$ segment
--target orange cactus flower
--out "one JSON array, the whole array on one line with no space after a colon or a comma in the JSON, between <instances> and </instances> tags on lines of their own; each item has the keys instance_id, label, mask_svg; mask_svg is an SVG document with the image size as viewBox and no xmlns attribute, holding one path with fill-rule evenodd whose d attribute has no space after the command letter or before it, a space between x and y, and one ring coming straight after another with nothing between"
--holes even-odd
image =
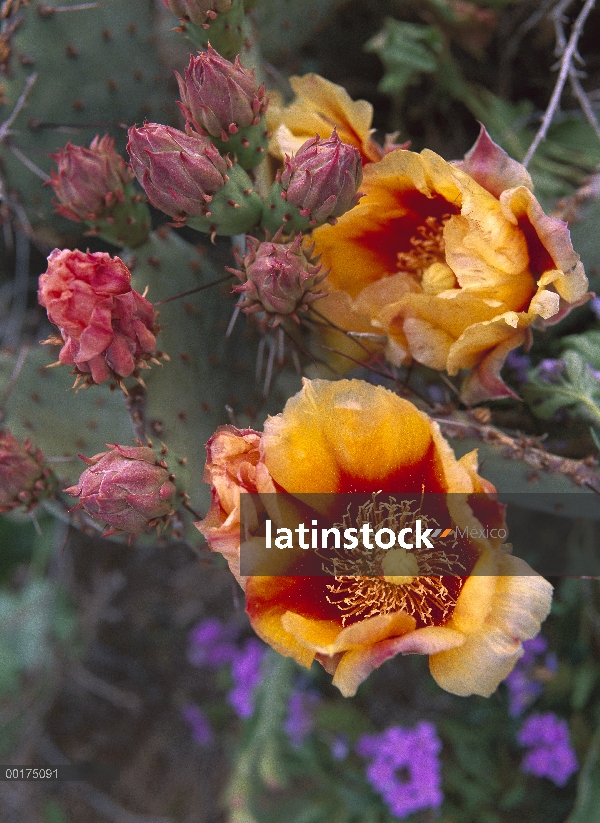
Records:
<instances>
[{"instance_id":1,"label":"orange cactus flower","mask_svg":"<svg viewBox=\"0 0 600 823\"><path fill-rule=\"evenodd\" d=\"M373 111L372 105L364 100L353 101L345 89L315 74L309 74L302 77L290 77L290 83L297 98L285 107L275 94L270 99L267 115L267 125L273 135L269 148L270 153L283 160L286 154L292 156L308 140L318 135L322 138L330 137L335 127L341 141L360 150L363 163L378 162L384 155L385 150L371 138Z\"/></svg>"},{"instance_id":2,"label":"orange cactus flower","mask_svg":"<svg viewBox=\"0 0 600 823\"><path fill-rule=\"evenodd\" d=\"M512 394L499 375L508 351L529 341L532 323L554 323L573 307L587 300L587 279L578 255L573 249L566 223L546 215L532 193L532 181L526 169L507 155L483 130L474 146L461 163L448 163L432 151L396 151L365 167L361 189L364 194L359 204L340 218L335 226L322 226L313 232L316 251L330 273L323 289L331 294L318 308L348 330L369 330L387 336L386 357L396 366L413 360L454 376L462 370L471 370L463 386L463 399L471 403Z\"/></svg>"},{"instance_id":3,"label":"orange cactus flower","mask_svg":"<svg viewBox=\"0 0 600 823\"><path fill-rule=\"evenodd\" d=\"M494 498L494 488L477 473L475 451L457 460L435 423L412 404L385 389L356 380L324 381L305 381L303 390L288 401L282 414L267 419L263 433L223 425L209 441L205 480L212 485L212 506L206 518L196 525L214 550L222 553L245 591L247 612L257 634L279 652L308 667L317 659L333 676L333 683L349 697L374 669L398 653L429 654L431 674L442 688L459 695L490 695L522 655L522 641L536 635L550 608L552 587L523 561L502 551L499 539L479 537L470 541L464 577L424 575L415 554L400 557L401 549L390 551L383 562L383 575L371 577L240 576L240 498L245 493L391 493L452 492L458 514L454 522L503 525L503 509ZM475 492L482 504L468 508L467 497Z\"/></svg>"}]
</instances>

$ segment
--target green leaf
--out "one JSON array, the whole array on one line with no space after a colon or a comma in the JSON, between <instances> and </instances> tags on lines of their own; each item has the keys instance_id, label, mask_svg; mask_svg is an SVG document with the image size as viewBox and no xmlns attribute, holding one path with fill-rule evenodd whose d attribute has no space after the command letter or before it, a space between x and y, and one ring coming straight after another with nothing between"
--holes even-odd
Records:
<instances>
[{"instance_id":1,"label":"green leaf","mask_svg":"<svg viewBox=\"0 0 600 823\"><path fill-rule=\"evenodd\" d=\"M387 17L383 29L365 44L364 51L377 53L385 67L385 74L379 84L379 90L395 96L401 95L407 87L417 79L419 74L436 72L439 64L439 55L443 47L442 34L436 27L397 21Z\"/></svg>"},{"instance_id":2,"label":"green leaf","mask_svg":"<svg viewBox=\"0 0 600 823\"><path fill-rule=\"evenodd\" d=\"M540 377L540 366L530 372L530 382L522 391L534 414L543 419L548 419L561 409L570 409L573 415L600 427L600 384L593 374L584 355L575 349L569 348L562 353L562 359L565 365L565 375L557 377L556 382L546 382Z\"/></svg>"}]
</instances>

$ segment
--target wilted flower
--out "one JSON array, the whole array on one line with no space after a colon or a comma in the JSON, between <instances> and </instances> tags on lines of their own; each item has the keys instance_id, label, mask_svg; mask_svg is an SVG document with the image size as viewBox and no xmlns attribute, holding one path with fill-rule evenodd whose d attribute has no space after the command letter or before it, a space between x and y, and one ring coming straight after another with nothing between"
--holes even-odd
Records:
<instances>
[{"instance_id":1,"label":"wilted flower","mask_svg":"<svg viewBox=\"0 0 600 823\"><path fill-rule=\"evenodd\" d=\"M125 533L138 534L166 519L174 510L173 505L177 492L173 479L164 460L159 460L151 447L126 447L115 444L109 451L100 453L90 458L81 456L88 466L81 476L77 484L65 490L73 497L79 497L78 507L83 509L92 517L100 520L112 527L106 534Z\"/></svg>"},{"instance_id":2,"label":"wilted flower","mask_svg":"<svg viewBox=\"0 0 600 823\"><path fill-rule=\"evenodd\" d=\"M50 155L57 163L57 173L52 170L50 184L59 202L56 211L69 219L77 221L88 220L92 221L103 216L117 203L124 201L124 192L134 176L123 159L115 150L113 137L106 135L101 138L97 136L92 140L89 149L69 143L55 155Z\"/></svg>"},{"instance_id":3,"label":"wilted flower","mask_svg":"<svg viewBox=\"0 0 600 823\"><path fill-rule=\"evenodd\" d=\"M312 290L325 278L326 274L319 274L321 267L302 246L301 234L292 243L280 243L281 234L277 233L271 241L260 242L255 237L248 237L249 251L243 259L238 261L241 266L240 270L227 268L243 281L243 285L235 287L232 291L243 293L245 298L241 305L245 312L265 312L271 326L277 326L285 317L290 317L298 322L297 311L307 309L309 304L324 296Z\"/></svg>"},{"instance_id":4,"label":"wilted flower","mask_svg":"<svg viewBox=\"0 0 600 823\"><path fill-rule=\"evenodd\" d=\"M272 95L267 114L267 123L273 135L269 147L270 153L283 160L286 155L294 155L306 141L318 134L328 138L335 128L343 143L353 146L359 150L363 163L378 162L387 152L371 138L373 111L372 105L365 100L353 101L345 89L315 74L309 74L302 77L291 77L289 81L297 97L287 107Z\"/></svg>"},{"instance_id":5,"label":"wilted flower","mask_svg":"<svg viewBox=\"0 0 600 823\"><path fill-rule=\"evenodd\" d=\"M188 21L197 26L203 26L208 22L216 18L218 13L226 13L232 6L234 0L163 0L165 6L171 10L178 17L184 21Z\"/></svg>"},{"instance_id":6,"label":"wilted flower","mask_svg":"<svg viewBox=\"0 0 600 823\"><path fill-rule=\"evenodd\" d=\"M74 366L78 376L76 384L84 377L84 384L101 383L113 377L117 382L135 373L138 368L148 366L146 361L154 359L157 333L156 315L152 304L130 286L131 274L121 259L102 252L94 253L55 249L48 258L48 270L39 277L38 302L47 309L49 319L61 331L61 338L51 338L46 342L62 344L58 362Z\"/></svg>"},{"instance_id":7,"label":"wilted flower","mask_svg":"<svg viewBox=\"0 0 600 823\"><path fill-rule=\"evenodd\" d=\"M23 507L28 511L35 507L39 500L52 492L57 485L52 472L46 463L42 452L34 447L29 439L21 441L14 437L8 430L0 429L0 513L5 513L17 508Z\"/></svg>"},{"instance_id":8,"label":"wilted flower","mask_svg":"<svg viewBox=\"0 0 600 823\"><path fill-rule=\"evenodd\" d=\"M242 66L238 56L232 64L210 46L207 51L191 57L183 78L176 73L182 100L179 106L186 120L202 135L217 139L225 144L240 131L259 124L262 115L267 107L264 85L258 86L253 72ZM233 149L225 145L227 151Z\"/></svg>"},{"instance_id":9,"label":"wilted flower","mask_svg":"<svg viewBox=\"0 0 600 823\"><path fill-rule=\"evenodd\" d=\"M367 768L367 778L375 790L380 794L393 816L401 819L421 809L436 808L442 803L441 774L439 755L442 745L434 725L424 720L413 729L405 729L398 726L390 727L380 735L362 735L356 746L357 753L371 761ZM400 775L404 771L406 778Z\"/></svg>"},{"instance_id":10,"label":"wilted flower","mask_svg":"<svg viewBox=\"0 0 600 823\"><path fill-rule=\"evenodd\" d=\"M129 142L127 147L134 172L152 204L181 223L189 216L209 214L208 204L212 200L212 196L223 188L229 179L228 173L231 163L224 159L209 140L198 135L190 135L171 127L153 123L148 123L141 128L131 127L129 131Z\"/></svg>"},{"instance_id":11,"label":"wilted flower","mask_svg":"<svg viewBox=\"0 0 600 823\"><path fill-rule=\"evenodd\" d=\"M362 179L362 166L359 151L352 146L342 143L334 129L331 137L322 140L318 135L304 143L293 157L286 156L284 169L279 171L267 201L263 217L263 226L276 231L283 223L289 232L290 227L302 230L327 222L334 224L336 219L358 203L361 195L356 193Z\"/></svg>"},{"instance_id":12,"label":"wilted flower","mask_svg":"<svg viewBox=\"0 0 600 823\"><path fill-rule=\"evenodd\" d=\"M579 257L573 249L566 224L545 215L531 191L532 183L527 171L490 140L484 129L463 163L451 164L427 149L419 154L398 150L365 168L360 204L341 217L335 226L322 226L314 231L315 248L330 271L327 282L329 296L320 309L349 331L366 327L387 336L386 356L396 366L413 360L455 376L461 369L471 370L462 389L467 403L513 394L499 377L507 352L529 341L534 320L555 323L574 306L586 301L587 280Z\"/></svg>"},{"instance_id":13,"label":"wilted flower","mask_svg":"<svg viewBox=\"0 0 600 823\"><path fill-rule=\"evenodd\" d=\"M492 495L494 488L477 474L475 451L457 461L435 423L410 403L388 391L356 380L332 382L307 380L302 391L288 401L283 413L267 420L264 433L224 426L208 441L205 480L212 485L212 505L205 519L197 525L213 549L222 553L245 591L247 611L256 633L280 653L309 668L315 658L334 676L334 684L349 697L370 672L398 653L429 654L431 674L442 688L459 695L490 695L511 670L522 653L522 641L536 635L550 608L552 587L521 560L502 551L500 540L480 536L469 541L469 558L464 557L464 577L430 576L413 556L404 559L407 570L398 572L392 562L385 576L341 578L286 576L240 577L240 496L244 493L398 493L456 493L455 520L493 528L503 525L503 510ZM486 501L475 508L478 521L462 496L475 494Z\"/></svg>"},{"instance_id":14,"label":"wilted flower","mask_svg":"<svg viewBox=\"0 0 600 823\"><path fill-rule=\"evenodd\" d=\"M533 714L528 717L520 731L517 738L520 745L531 749L522 760L521 771L540 777L546 777L560 787L564 786L568 780L579 768L576 756L570 742L569 731L566 721L549 712L544 714Z\"/></svg>"}]
</instances>

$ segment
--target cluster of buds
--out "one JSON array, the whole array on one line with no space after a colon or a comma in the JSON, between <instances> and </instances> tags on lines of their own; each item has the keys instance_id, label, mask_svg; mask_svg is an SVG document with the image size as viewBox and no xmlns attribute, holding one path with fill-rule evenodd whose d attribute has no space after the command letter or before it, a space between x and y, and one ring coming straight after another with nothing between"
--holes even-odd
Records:
<instances>
[{"instance_id":1,"label":"cluster of buds","mask_svg":"<svg viewBox=\"0 0 600 823\"><path fill-rule=\"evenodd\" d=\"M177 490L173 482L174 476L170 474L166 462L158 459L154 449L148 446L126 447L115 444L111 449L108 443L109 450L88 458L81 456L88 466L75 486L65 489L71 496L80 498L76 508L82 508L92 517L100 520L111 527L104 535L125 533L138 534L167 521L174 512L173 504L177 495Z\"/></svg>"},{"instance_id":2,"label":"cluster of buds","mask_svg":"<svg viewBox=\"0 0 600 823\"><path fill-rule=\"evenodd\" d=\"M57 485L55 476L46 463L42 452L34 447L28 438L23 441L17 439L7 430L0 430L0 513L5 513L17 508L25 507L28 512L37 505L42 498L51 496L55 492Z\"/></svg>"},{"instance_id":3,"label":"cluster of buds","mask_svg":"<svg viewBox=\"0 0 600 823\"><path fill-rule=\"evenodd\" d=\"M286 156L284 169L279 171L266 203L263 224L268 230L273 231L284 224L288 232L295 230L304 231L327 222L334 224L337 218L355 206L362 195L357 193L362 180L362 165L360 153L356 148L342 142L335 129L329 138L321 139L319 135L306 141L293 157Z\"/></svg>"},{"instance_id":4,"label":"cluster of buds","mask_svg":"<svg viewBox=\"0 0 600 823\"><path fill-rule=\"evenodd\" d=\"M113 138L95 136L88 148L69 143L55 155L49 155L56 161L57 171L52 172L49 183L57 198L56 211L63 216L74 221L85 222L90 226L90 234L100 235L109 242L134 248L146 241L150 230L150 215L143 196L137 193L132 184L134 176L121 156L116 152Z\"/></svg>"},{"instance_id":5,"label":"cluster of buds","mask_svg":"<svg viewBox=\"0 0 600 823\"><path fill-rule=\"evenodd\" d=\"M128 151L134 173L145 190L151 203L172 217L178 226L185 222L197 229L217 234L233 235L247 231L259 221L263 203L253 189L253 184L246 172L227 157L223 157L207 137L194 134L187 134L174 128L154 123L148 123L140 128L132 127L129 131Z\"/></svg>"},{"instance_id":6,"label":"cluster of buds","mask_svg":"<svg viewBox=\"0 0 600 823\"><path fill-rule=\"evenodd\" d=\"M298 310L306 310L311 302L326 295L312 291L325 278L327 273L320 273L321 267L316 260L311 257L313 249L305 250L302 246L302 236L298 235L292 242L282 243L281 230L270 241L260 242L254 237L247 237L249 250L243 259L237 259L241 269L226 269L234 274L242 281L242 285L235 287L232 292L242 293L244 298L240 306L245 313L263 312L269 326L275 327L288 317L299 323Z\"/></svg>"},{"instance_id":7,"label":"cluster of buds","mask_svg":"<svg viewBox=\"0 0 600 823\"><path fill-rule=\"evenodd\" d=\"M139 368L149 368L147 361L158 362L156 349L157 315L151 303L130 287L131 273L120 259L103 252L94 253L55 249L48 258L48 270L39 277L38 301L47 311L49 319L59 328L61 335L43 342L62 345L58 363L72 365L77 376L75 386L83 379L83 386L102 383L112 378L122 387L122 379L131 375L139 381Z\"/></svg>"},{"instance_id":8,"label":"cluster of buds","mask_svg":"<svg viewBox=\"0 0 600 823\"><path fill-rule=\"evenodd\" d=\"M258 87L254 73L242 66L238 55L233 64L221 56L209 45L207 51L191 57L183 78L176 73L181 97L180 108L188 124L200 134L210 138L219 151L230 153L244 169L250 170L262 161L267 145L267 132L264 115L267 107L264 84Z\"/></svg>"}]
</instances>

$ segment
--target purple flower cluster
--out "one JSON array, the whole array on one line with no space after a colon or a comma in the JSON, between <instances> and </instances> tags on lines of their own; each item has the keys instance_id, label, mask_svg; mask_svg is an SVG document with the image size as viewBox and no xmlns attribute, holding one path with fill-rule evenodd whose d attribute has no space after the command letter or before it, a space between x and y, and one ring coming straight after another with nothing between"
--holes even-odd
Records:
<instances>
[{"instance_id":1,"label":"purple flower cluster","mask_svg":"<svg viewBox=\"0 0 600 823\"><path fill-rule=\"evenodd\" d=\"M509 716L515 717L521 714L543 693L545 681L552 679L558 669L558 662L555 654L547 652L548 644L546 640L542 635L523 642L524 653L513 670L504 681L508 689L509 701Z\"/></svg>"},{"instance_id":2,"label":"purple flower cluster","mask_svg":"<svg viewBox=\"0 0 600 823\"><path fill-rule=\"evenodd\" d=\"M546 777L562 788L569 779L579 768L576 756L570 742L569 731L566 721L549 712L544 714L532 714L524 723L517 737L519 744L530 749L525 756L521 765L521 771L540 777Z\"/></svg>"},{"instance_id":3,"label":"purple flower cluster","mask_svg":"<svg viewBox=\"0 0 600 823\"><path fill-rule=\"evenodd\" d=\"M189 639L188 660L195 666L215 669L230 665L233 685L227 696L228 701L238 716L244 720L253 714L255 694L261 680L261 670L266 648L262 642L255 638L249 638L240 645L236 641L238 629L230 625L226 625L211 617L195 626L190 632Z\"/></svg>"},{"instance_id":4,"label":"purple flower cluster","mask_svg":"<svg viewBox=\"0 0 600 823\"><path fill-rule=\"evenodd\" d=\"M313 691L306 691L300 688L295 688L290 695L288 705L288 713L284 725L284 729L287 734L291 744L295 748L299 748L314 728L314 710L319 700L319 695Z\"/></svg>"},{"instance_id":5,"label":"purple flower cluster","mask_svg":"<svg viewBox=\"0 0 600 823\"><path fill-rule=\"evenodd\" d=\"M383 798L391 813L398 818L403 818L421 809L438 807L443 799L439 755L442 745L433 724L422 720L413 730L395 726L378 735L362 735L356 746L357 753L371 761L367 767L366 774L371 785Z\"/></svg>"}]
</instances>

